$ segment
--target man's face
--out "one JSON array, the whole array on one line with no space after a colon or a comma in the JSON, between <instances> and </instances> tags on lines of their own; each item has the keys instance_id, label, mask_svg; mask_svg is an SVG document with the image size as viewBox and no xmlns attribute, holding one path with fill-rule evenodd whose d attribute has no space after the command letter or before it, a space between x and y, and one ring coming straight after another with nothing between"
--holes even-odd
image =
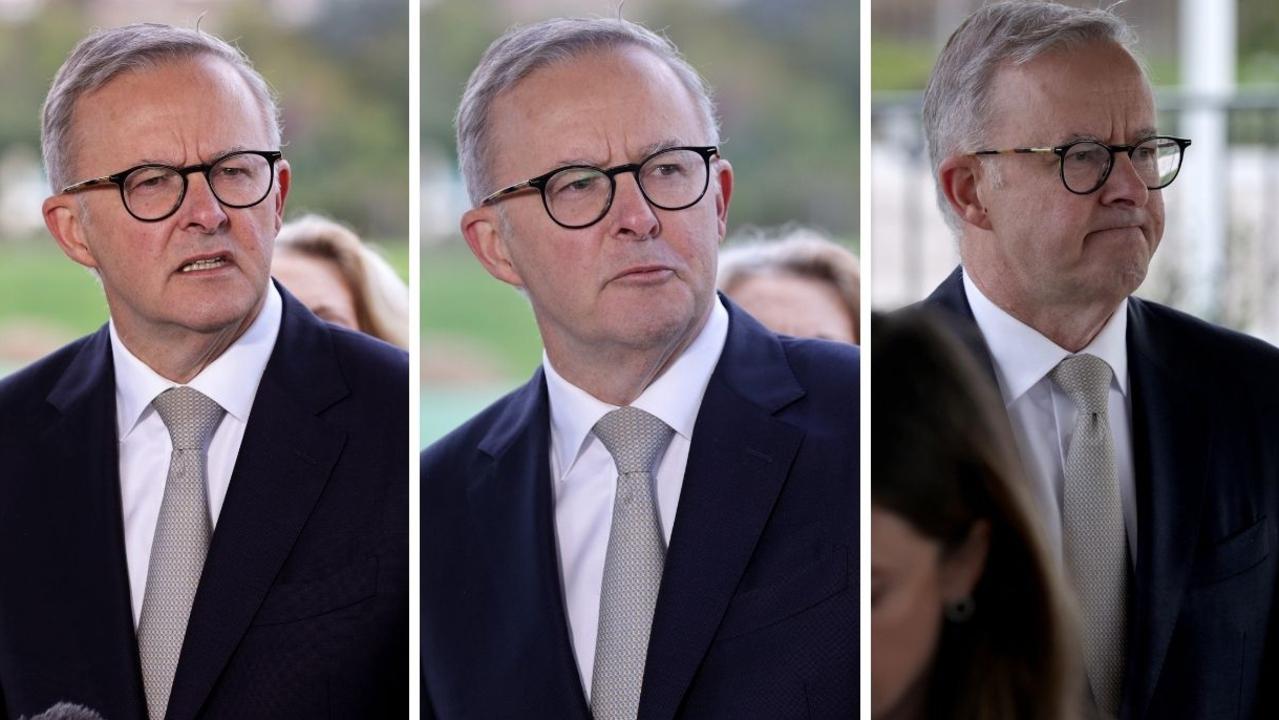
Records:
<instances>
[{"instance_id":1,"label":"man's face","mask_svg":"<svg viewBox=\"0 0 1279 720\"><path fill-rule=\"evenodd\" d=\"M156 222L140 222L126 211L116 185L53 198L46 202L46 217L69 257L99 272L113 319L125 339L162 340L181 332L215 333L247 327L260 308L268 280L273 239L279 228L290 176L286 162L280 161L271 193L260 203L244 210L225 207L214 197L203 174L191 173L184 202L172 216ZM115 173L148 162L180 167L211 162L234 150L273 150L262 109L237 71L224 61L209 57L195 57L144 70L127 72L77 101L73 129L78 148L73 162L75 180ZM197 260L206 261L200 269L190 269Z\"/></svg>"},{"instance_id":2,"label":"man's face","mask_svg":"<svg viewBox=\"0 0 1279 720\"><path fill-rule=\"evenodd\" d=\"M965 240L965 261L979 280L1004 285L1004 296L1042 306L1117 303L1140 285L1163 232L1164 210L1160 191L1148 191L1126 153L1116 153L1110 176L1099 190L1085 196L1070 193L1060 180L1058 156L1051 154L1008 155L988 159L977 188L993 235ZM1100 42L1071 50L1047 53L1020 67L1003 67L995 76L985 145L990 149L1063 145L1079 138L1127 146L1155 134L1155 114L1152 94L1132 56L1114 43ZM971 244L991 242L985 249Z\"/></svg>"},{"instance_id":3,"label":"man's face","mask_svg":"<svg viewBox=\"0 0 1279 720\"><path fill-rule=\"evenodd\" d=\"M729 163L712 158L709 188L697 205L678 211L657 210L643 198L633 173L616 175L616 191L610 210L598 223L582 229L565 229L550 219L536 191L502 200L499 208L482 208L469 214L488 213L510 265L497 276L527 290L548 351L586 352L616 348L644 350L686 340L702 325L714 295L717 247L724 234L731 175ZM705 146L710 139L689 92L663 62L644 49L626 48L581 56L538 70L496 100L492 108L494 148L492 173L498 189L570 164L586 164L604 168L640 161L656 150L674 146Z\"/></svg>"}]
</instances>

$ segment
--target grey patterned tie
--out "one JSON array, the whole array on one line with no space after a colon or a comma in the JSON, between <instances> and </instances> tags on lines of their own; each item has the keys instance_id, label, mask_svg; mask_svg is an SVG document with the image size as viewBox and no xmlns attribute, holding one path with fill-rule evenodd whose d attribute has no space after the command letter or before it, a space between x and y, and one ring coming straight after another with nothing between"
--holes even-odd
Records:
<instances>
[{"instance_id":1,"label":"grey patterned tie","mask_svg":"<svg viewBox=\"0 0 1279 720\"><path fill-rule=\"evenodd\" d=\"M650 631L664 564L665 546L654 502L653 469L672 438L673 430L654 415L632 407L623 407L606 414L594 427L594 432L613 457L619 473L601 590L600 608L591 693L592 714L596 720L631 720L637 716Z\"/></svg>"},{"instance_id":2,"label":"grey patterned tie","mask_svg":"<svg viewBox=\"0 0 1279 720\"><path fill-rule=\"evenodd\" d=\"M1053 379L1076 404L1077 418L1065 464L1062 516L1063 546L1066 566L1077 595L1084 621L1084 649L1087 674L1098 709L1107 717L1118 717L1123 684L1126 638L1125 630L1127 567L1127 543L1107 408L1112 372L1107 362L1093 355L1083 354L1065 358L1051 373Z\"/></svg>"},{"instance_id":3,"label":"grey patterned tie","mask_svg":"<svg viewBox=\"0 0 1279 720\"><path fill-rule=\"evenodd\" d=\"M166 483L153 541L141 615L137 633L148 712L151 720L162 720L165 714L192 604L203 568L211 532L206 487L206 448L225 412L217 403L199 392L187 387L176 387L161 393L151 402L170 432L173 446Z\"/></svg>"}]
</instances>

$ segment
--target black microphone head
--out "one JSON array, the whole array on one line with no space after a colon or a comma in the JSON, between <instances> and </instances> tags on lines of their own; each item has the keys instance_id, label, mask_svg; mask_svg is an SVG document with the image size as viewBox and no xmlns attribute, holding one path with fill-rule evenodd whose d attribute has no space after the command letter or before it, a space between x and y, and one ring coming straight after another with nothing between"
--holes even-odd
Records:
<instances>
[{"instance_id":1,"label":"black microphone head","mask_svg":"<svg viewBox=\"0 0 1279 720\"><path fill-rule=\"evenodd\" d=\"M29 720L105 720L102 715L93 710L80 705L67 702L59 702L38 715L34 716Z\"/></svg>"}]
</instances>

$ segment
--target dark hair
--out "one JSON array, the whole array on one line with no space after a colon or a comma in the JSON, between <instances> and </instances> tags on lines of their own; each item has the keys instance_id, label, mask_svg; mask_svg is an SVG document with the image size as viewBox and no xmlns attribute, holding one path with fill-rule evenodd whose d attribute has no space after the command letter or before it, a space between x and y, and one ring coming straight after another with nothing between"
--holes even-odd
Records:
<instances>
[{"instance_id":1,"label":"dark hair","mask_svg":"<svg viewBox=\"0 0 1279 720\"><path fill-rule=\"evenodd\" d=\"M1033 516L1005 412L992 381L952 331L928 310L912 309L872 317L872 503L905 519L916 531L941 543L944 553L956 549L979 519L990 524L989 548L984 569L973 594L977 613L964 623L945 622L934 661L928 693L929 716L963 720L1058 720L1067 716L1081 690L1074 635L1063 582Z\"/></svg>"}]
</instances>

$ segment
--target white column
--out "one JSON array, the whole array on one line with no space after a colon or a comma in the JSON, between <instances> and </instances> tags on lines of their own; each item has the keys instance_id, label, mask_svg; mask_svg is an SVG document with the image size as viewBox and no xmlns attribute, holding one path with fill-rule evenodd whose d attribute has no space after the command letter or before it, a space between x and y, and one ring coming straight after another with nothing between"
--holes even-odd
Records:
<instances>
[{"instance_id":1,"label":"white column","mask_svg":"<svg viewBox=\"0 0 1279 720\"><path fill-rule=\"evenodd\" d=\"M1184 254L1188 291L1186 309L1209 320L1220 316L1229 225L1228 208L1228 175L1227 114L1222 104L1234 94L1236 59L1236 0L1181 0L1178 50L1183 91L1193 104L1182 116L1179 131L1193 140L1177 182L1182 200L1177 208L1170 208L1178 224L1177 238L1186 245Z\"/></svg>"}]
</instances>

